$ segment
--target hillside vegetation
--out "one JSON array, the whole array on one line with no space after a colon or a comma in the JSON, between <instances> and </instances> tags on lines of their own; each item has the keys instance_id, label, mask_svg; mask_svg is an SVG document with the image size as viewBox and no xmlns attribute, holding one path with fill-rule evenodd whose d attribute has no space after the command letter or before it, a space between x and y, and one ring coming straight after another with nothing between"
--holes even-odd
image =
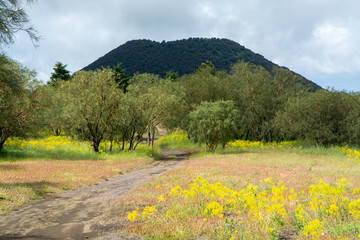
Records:
<instances>
[{"instance_id":1,"label":"hillside vegetation","mask_svg":"<svg viewBox=\"0 0 360 240\"><path fill-rule=\"evenodd\" d=\"M263 67L267 71L271 72L274 67L280 67L258 54L257 54L235 42L227 39L221 39L213 38L209 39L203 38L189 38L191 39L164 42L159 42L148 40L135 40L129 41L106 54L82 69L84 70L92 70L99 69L103 67L113 67L122 62L127 74L132 76L135 72L142 73L150 73L159 75L163 77L169 72L176 72L180 76L192 73L204 62L209 61L213 63L217 69L229 72L232 65L240 61L244 61L250 63ZM321 88L318 85L301 76L298 80L313 91Z\"/></svg>"},{"instance_id":2,"label":"hillside vegetation","mask_svg":"<svg viewBox=\"0 0 360 240\"><path fill-rule=\"evenodd\" d=\"M168 130L180 129L188 132L191 140L205 144L207 151L215 151L219 144L225 148L228 141L237 139L269 142L288 140L306 140L309 144L332 145L359 145L360 121L359 94L322 90L314 91L301 83L302 77L284 68L274 67L269 71L260 66L243 61L233 64L229 72L219 70L210 62L202 63L194 73L181 76L170 74L164 78L150 73L136 74L130 78L126 76L124 69L119 65L114 68L105 68L92 71L78 71L71 79L58 77L46 86L39 85L34 78L34 74L22 66L4 57L2 69L4 73L9 72L0 82L0 104L2 115L0 115L0 151L6 146L8 137L22 137L35 136L39 132L49 130L58 135L63 131L74 138L87 141L91 144L94 151L99 153L101 142L110 141L109 152L117 143L124 150L135 150L144 136L153 139L159 126ZM65 67L57 63L59 71Z\"/></svg>"}]
</instances>

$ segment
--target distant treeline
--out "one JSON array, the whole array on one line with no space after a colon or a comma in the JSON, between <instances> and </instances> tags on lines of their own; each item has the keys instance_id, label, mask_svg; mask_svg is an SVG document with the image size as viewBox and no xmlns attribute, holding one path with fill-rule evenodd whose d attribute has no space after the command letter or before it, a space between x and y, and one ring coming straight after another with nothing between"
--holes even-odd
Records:
<instances>
[{"instance_id":1,"label":"distant treeline","mask_svg":"<svg viewBox=\"0 0 360 240\"><path fill-rule=\"evenodd\" d=\"M178 129L187 130L191 139L205 143L209 150L214 150L218 144L224 145L228 140L237 139L268 141L281 141L287 139L296 139L305 141L310 144L333 145L359 145L360 135L360 98L359 94L324 90L313 92L301 83L301 77L284 68L273 67L270 72L263 67L242 61L232 66L230 72L217 70L211 62L204 63L193 73L179 77L175 74L168 74L165 78L151 73L136 74L129 78L121 67L98 69L94 71L79 71L70 79L62 64L57 62L52 80L48 85L41 85L34 78L34 74L17 63L1 55L0 62L0 151L7 138L14 136L33 136L38 132L48 129L57 134L63 131L74 137L84 139L92 143L94 151L99 151L99 143L105 139L118 144L123 150L125 140L131 144L129 150L136 149L142 135L154 136L159 125L170 130Z\"/></svg>"},{"instance_id":2,"label":"distant treeline","mask_svg":"<svg viewBox=\"0 0 360 240\"><path fill-rule=\"evenodd\" d=\"M270 73L274 67L280 67L258 54L257 54L235 42L227 39L207 38L189 38L191 39L165 42L159 42L148 40L135 40L129 41L113 50L84 68L83 70L95 70L104 67L114 67L121 63L130 77L137 73L150 73L165 77L167 73L172 72L176 73L180 76L192 73L197 69L200 64L208 61L213 63L219 70L223 70L229 73L232 65L240 61L248 62L262 67ZM315 91L321 88L319 86L299 75L299 80L306 86Z\"/></svg>"}]
</instances>

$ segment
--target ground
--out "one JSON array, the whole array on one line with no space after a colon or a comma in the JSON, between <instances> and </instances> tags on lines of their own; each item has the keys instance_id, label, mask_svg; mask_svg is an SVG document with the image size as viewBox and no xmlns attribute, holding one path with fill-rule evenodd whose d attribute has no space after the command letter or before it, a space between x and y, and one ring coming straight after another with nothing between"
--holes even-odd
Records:
<instances>
[{"instance_id":1,"label":"ground","mask_svg":"<svg viewBox=\"0 0 360 240\"><path fill-rule=\"evenodd\" d=\"M164 152L161 160L126 174L109 180L93 186L78 189L73 191L69 191L51 198L32 202L18 209L0 217L0 239L90 239L139 239L139 237L119 234L117 232L122 227L122 222L114 219L119 218L120 213L126 214L126 206L122 207L117 204L122 195L137 186L174 168L182 166L187 156L186 152L169 150Z\"/></svg>"}]
</instances>

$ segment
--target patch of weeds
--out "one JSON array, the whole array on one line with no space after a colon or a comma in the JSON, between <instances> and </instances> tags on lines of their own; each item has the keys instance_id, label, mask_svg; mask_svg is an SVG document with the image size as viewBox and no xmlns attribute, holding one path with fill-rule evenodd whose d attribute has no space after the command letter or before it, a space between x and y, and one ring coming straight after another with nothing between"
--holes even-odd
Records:
<instances>
[{"instance_id":1,"label":"patch of weeds","mask_svg":"<svg viewBox=\"0 0 360 240\"><path fill-rule=\"evenodd\" d=\"M124 202L120 203L120 206L132 206L135 204L131 203Z\"/></svg>"},{"instance_id":2,"label":"patch of weeds","mask_svg":"<svg viewBox=\"0 0 360 240\"><path fill-rule=\"evenodd\" d=\"M172 154L168 155L168 158L172 159L176 159L177 158L176 155Z\"/></svg>"},{"instance_id":3,"label":"patch of weeds","mask_svg":"<svg viewBox=\"0 0 360 240\"><path fill-rule=\"evenodd\" d=\"M161 152L155 149L150 149L152 150L147 151L147 155L155 160L157 160L161 159Z\"/></svg>"},{"instance_id":4,"label":"patch of weeds","mask_svg":"<svg viewBox=\"0 0 360 240\"><path fill-rule=\"evenodd\" d=\"M70 173L64 173L64 177L65 176L67 181L74 181L75 179L74 175Z\"/></svg>"},{"instance_id":5,"label":"patch of weeds","mask_svg":"<svg viewBox=\"0 0 360 240\"><path fill-rule=\"evenodd\" d=\"M230 180L229 182L229 186L230 184L233 188L234 187L238 186L238 183L234 182L236 181Z\"/></svg>"},{"instance_id":6,"label":"patch of weeds","mask_svg":"<svg viewBox=\"0 0 360 240\"><path fill-rule=\"evenodd\" d=\"M152 236L143 238L145 240L157 240L158 238L154 236Z\"/></svg>"},{"instance_id":7,"label":"patch of weeds","mask_svg":"<svg viewBox=\"0 0 360 240\"><path fill-rule=\"evenodd\" d=\"M145 186L149 188L150 187L152 186L152 183L148 182L147 183L146 181Z\"/></svg>"},{"instance_id":8,"label":"patch of weeds","mask_svg":"<svg viewBox=\"0 0 360 240\"><path fill-rule=\"evenodd\" d=\"M316 165L313 163L308 167L307 171L312 171L312 168Z\"/></svg>"},{"instance_id":9,"label":"patch of weeds","mask_svg":"<svg viewBox=\"0 0 360 240\"><path fill-rule=\"evenodd\" d=\"M12 199L11 198L6 196L7 195L1 194L0 195L0 200L12 201Z\"/></svg>"},{"instance_id":10,"label":"patch of weeds","mask_svg":"<svg viewBox=\"0 0 360 240\"><path fill-rule=\"evenodd\" d=\"M210 173L211 175L215 175L223 173L223 171L216 169L212 170Z\"/></svg>"}]
</instances>

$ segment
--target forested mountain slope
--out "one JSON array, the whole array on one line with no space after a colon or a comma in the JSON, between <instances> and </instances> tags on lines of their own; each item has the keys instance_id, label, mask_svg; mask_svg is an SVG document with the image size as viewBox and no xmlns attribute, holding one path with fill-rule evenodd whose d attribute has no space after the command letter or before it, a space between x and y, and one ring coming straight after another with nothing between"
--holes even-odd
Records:
<instances>
[{"instance_id":1,"label":"forested mountain slope","mask_svg":"<svg viewBox=\"0 0 360 240\"><path fill-rule=\"evenodd\" d=\"M193 73L201 64L207 61L211 61L218 70L224 70L229 71L232 65L239 61L249 62L264 67L267 71L271 72L273 67L277 65L261 56L263 55L257 54L235 42L227 39L207 38L190 38L188 39L165 42L159 42L148 40L135 40L129 41L106 54L82 69L84 70L93 70L103 67L113 67L123 62L122 67L126 68L126 75L132 75L137 72L142 73L153 73L164 77L167 72L176 72L181 76L185 74ZM320 86L302 77L304 84L314 90L320 89Z\"/></svg>"}]
</instances>

